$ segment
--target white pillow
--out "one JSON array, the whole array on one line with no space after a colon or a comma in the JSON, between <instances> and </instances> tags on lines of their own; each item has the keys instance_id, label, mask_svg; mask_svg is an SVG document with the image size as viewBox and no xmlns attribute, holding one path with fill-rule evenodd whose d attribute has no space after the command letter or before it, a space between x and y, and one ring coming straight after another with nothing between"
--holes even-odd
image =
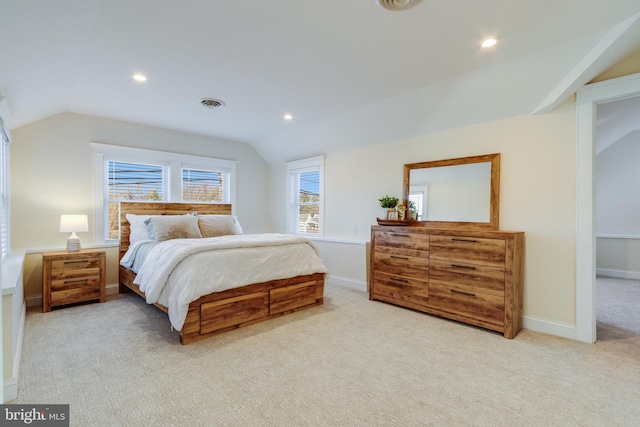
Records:
<instances>
[{"instance_id":1,"label":"white pillow","mask_svg":"<svg viewBox=\"0 0 640 427\"><path fill-rule=\"evenodd\" d=\"M152 216L149 220L153 227L153 233L156 241L161 241L180 238L201 238L202 235L198 226L198 217L191 215L169 215L167 216Z\"/></svg>"},{"instance_id":2,"label":"white pillow","mask_svg":"<svg viewBox=\"0 0 640 427\"><path fill-rule=\"evenodd\" d=\"M131 245L139 241L146 240L151 240L145 221L151 217L148 215L126 214L126 218L130 224L130 232L129 241Z\"/></svg>"},{"instance_id":3,"label":"white pillow","mask_svg":"<svg viewBox=\"0 0 640 427\"><path fill-rule=\"evenodd\" d=\"M203 237L214 237L228 235L243 234L242 229L239 222L236 217L229 215L198 215L198 224Z\"/></svg>"}]
</instances>

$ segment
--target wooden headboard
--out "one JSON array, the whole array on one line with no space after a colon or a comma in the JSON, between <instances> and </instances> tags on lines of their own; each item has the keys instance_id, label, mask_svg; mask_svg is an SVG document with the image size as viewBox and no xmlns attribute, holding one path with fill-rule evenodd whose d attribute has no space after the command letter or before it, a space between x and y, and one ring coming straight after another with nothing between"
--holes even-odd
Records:
<instances>
[{"instance_id":1,"label":"wooden headboard","mask_svg":"<svg viewBox=\"0 0 640 427\"><path fill-rule=\"evenodd\" d=\"M127 213L141 215L182 215L195 212L202 214L216 214L229 215L233 212L231 204L205 204L183 203L159 202L120 202L120 236L119 259L124 255L129 247L130 226L126 216Z\"/></svg>"}]
</instances>

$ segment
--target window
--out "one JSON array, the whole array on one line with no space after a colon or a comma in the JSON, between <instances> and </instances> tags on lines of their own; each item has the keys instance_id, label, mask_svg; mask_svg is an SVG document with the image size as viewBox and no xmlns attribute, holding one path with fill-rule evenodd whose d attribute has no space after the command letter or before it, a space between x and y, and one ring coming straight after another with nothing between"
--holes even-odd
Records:
<instances>
[{"instance_id":1,"label":"window","mask_svg":"<svg viewBox=\"0 0 640 427\"><path fill-rule=\"evenodd\" d=\"M119 239L119 216L118 203L122 201L161 201L166 200L167 166L159 164L148 164L124 162L113 160L105 160L104 165L107 175L105 182L106 187L103 192L105 197L103 206L109 206L105 211L105 223L107 227L105 233L108 239Z\"/></svg>"},{"instance_id":2,"label":"window","mask_svg":"<svg viewBox=\"0 0 640 427\"><path fill-rule=\"evenodd\" d=\"M416 186L411 186L411 190L409 196L409 202L413 202L417 213L417 220L422 221L427 219L427 208L429 185L414 185Z\"/></svg>"},{"instance_id":3,"label":"window","mask_svg":"<svg viewBox=\"0 0 640 427\"><path fill-rule=\"evenodd\" d=\"M288 230L294 234L303 234L311 236L322 237L323 233L323 193L324 187L323 183L324 157L317 157L309 159L287 163L287 171L289 179L288 186Z\"/></svg>"},{"instance_id":4,"label":"window","mask_svg":"<svg viewBox=\"0 0 640 427\"><path fill-rule=\"evenodd\" d=\"M423 208L424 204L425 196L424 192L420 191L410 192L409 198L410 204L412 201L417 213L417 220L422 222L423 218Z\"/></svg>"},{"instance_id":5,"label":"window","mask_svg":"<svg viewBox=\"0 0 640 427\"><path fill-rule=\"evenodd\" d=\"M1 262L5 259L9 253L9 199L10 201L9 192L9 138L4 128L2 120L0 118L0 244Z\"/></svg>"},{"instance_id":6,"label":"window","mask_svg":"<svg viewBox=\"0 0 640 427\"><path fill-rule=\"evenodd\" d=\"M205 170L182 167L182 200L186 202L214 202L223 203L228 192L225 190L227 183L226 175L223 171Z\"/></svg>"},{"instance_id":7,"label":"window","mask_svg":"<svg viewBox=\"0 0 640 427\"><path fill-rule=\"evenodd\" d=\"M95 213L96 241L112 241L119 238L119 215L118 204L122 201L160 201L212 203L230 203L235 213L235 180L236 162L234 161L149 150L93 143L95 178Z\"/></svg>"}]
</instances>

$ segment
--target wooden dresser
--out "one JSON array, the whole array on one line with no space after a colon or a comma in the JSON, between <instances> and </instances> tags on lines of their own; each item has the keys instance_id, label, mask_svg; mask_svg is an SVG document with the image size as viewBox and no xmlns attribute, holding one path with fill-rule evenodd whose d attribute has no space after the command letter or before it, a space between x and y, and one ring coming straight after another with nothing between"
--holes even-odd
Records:
<instances>
[{"instance_id":1,"label":"wooden dresser","mask_svg":"<svg viewBox=\"0 0 640 427\"><path fill-rule=\"evenodd\" d=\"M52 307L87 301L95 300L106 302L106 286L105 251L88 249L83 249L76 252L61 251L43 252L43 312L50 312Z\"/></svg>"},{"instance_id":2,"label":"wooden dresser","mask_svg":"<svg viewBox=\"0 0 640 427\"><path fill-rule=\"evenodd\" d=\"M371 300L378 300L467 323L503 333L505 337L511 339L522 329L523 308L523 266L524 232L513 232L402 226L373 226L371 240L371 266L369 295Z\"/></svg>"}]
</instances>

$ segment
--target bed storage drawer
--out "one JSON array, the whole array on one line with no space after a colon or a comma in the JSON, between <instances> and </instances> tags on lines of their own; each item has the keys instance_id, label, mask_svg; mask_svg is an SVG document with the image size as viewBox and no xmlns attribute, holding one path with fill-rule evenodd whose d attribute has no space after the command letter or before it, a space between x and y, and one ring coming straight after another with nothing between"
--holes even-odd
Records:
<instances>
[{"instance_id":1,"label":"bed storage drawer","mask_svg":"<svg viewBox=\"0 0 640 427\"><path fill-rule=\"evenodd\" d=\"M268 316L268 296L267 292L257 292L254 293L207 303L203 303L200 307L201 312L200 317L201 321L199 330L202 334L260 319Z\"/></svg>"},{"instance_id":2,"label":"bed storage drawer","mask_svg":"<svg viewBox=\"0 0 640 427\"><path fill-rule=\"evenodd\" d=\"M316 303L317 293L317 284L315 280L273 289L269 290L269 299L270 315L272 315L284 312Z\"/></svg>"}]
</instances>

